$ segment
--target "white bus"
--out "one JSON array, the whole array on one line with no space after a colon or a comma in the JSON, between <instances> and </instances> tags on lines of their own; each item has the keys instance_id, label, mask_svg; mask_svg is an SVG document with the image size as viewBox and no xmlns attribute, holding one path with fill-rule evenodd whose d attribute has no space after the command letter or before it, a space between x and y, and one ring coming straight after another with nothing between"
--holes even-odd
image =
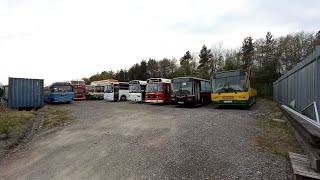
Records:
<instances>
[{"instance_id":1,"label":"white bus","mask_svg":"<svg viewBox=\"0 0 320 180\"><path fill-rule=\"evenodd\" d=\"M108 101L125 101L128 99L129 95L129 83L127 82L106 82L105 86L104 99Z\"/></svg>"},{"instance_id":2,"label":"white bus","mask_svg":"<svg viewBox=\"0 0 320 180\"><path fill-rule=\"evenodd\" d=\"M133 80L129 82L129 100L132 101L145 102L146 88L147 82L145 81L137 80Z\"/></svg>"}]
</instances>

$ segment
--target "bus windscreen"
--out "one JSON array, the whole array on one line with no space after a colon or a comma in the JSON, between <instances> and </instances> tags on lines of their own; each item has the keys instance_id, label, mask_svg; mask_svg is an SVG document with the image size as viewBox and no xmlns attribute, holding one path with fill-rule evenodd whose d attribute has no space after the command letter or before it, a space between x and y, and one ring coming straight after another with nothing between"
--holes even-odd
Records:
<instances>
[{"instance_id":1,"label":"bus windscreen","mask_svg":"<svg viewBox=\"0 0 320 180\"><path fill-rule=\"evenodd\" d=\"M216 93L220 93L237 92L245 92L247 88L246 87L246 80L245 76L232 76L230 77L225 77L214 79L213 80L213 92Z\"/></svg>"},{"instance_id":2,"label":"bus windscreen","mask_svg":"<svg viewBox=\"0 0 320 180\"><path fill-rule=\"evenodd\" d=\"M162 92L162 84L160 83L149 83L151 84L147 84L147 90L145 91L150 92Z\"/></svg>"},{"instance_id":3,"label":"bus windscreen","mask_svg":"<svg viewBox=\"0 0 320 180\"><path fill-rule=\"evenodd\" d=\"M188 95L192 94L192 92L193 82L173 82L172 85L172 94L175 95Z\"/></svg>"},{"instance_id":4,"label":"bus windscreen","mask_svg":"<svg viewBox=\"0 0 320 180\"><path fill-rule=\"evenodd\" d=\"M140 84L130 84L129 89L129 93L137 93L141 92Z\"/></svg>"},{"instance_id":5,"label":"bus windscreen","mask_svg":"<svg viewBox=\"0 0 320 180\"><path fill-rule=\"evenodd\" d=\"M56 85L54 86L52 86L51 89L52 92L72 92L72 86L65 86L61 85L63 86Z\"/></svg>"}]
</instances>

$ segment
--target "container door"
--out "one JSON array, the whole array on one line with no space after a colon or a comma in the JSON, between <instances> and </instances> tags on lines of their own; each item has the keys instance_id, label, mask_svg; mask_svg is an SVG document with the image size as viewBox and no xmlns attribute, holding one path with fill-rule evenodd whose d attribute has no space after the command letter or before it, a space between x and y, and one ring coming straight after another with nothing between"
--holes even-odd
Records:
<instances>
[{"instance_id":1,"label":"container door","mask_svg":"<svg viewBox=\"0 0 320 180\"><path fill-rule=\"evenodd\" d=\"M114 101L118 101L119 99L119 84L114 84Z\"/></svg>"}]
</instances>

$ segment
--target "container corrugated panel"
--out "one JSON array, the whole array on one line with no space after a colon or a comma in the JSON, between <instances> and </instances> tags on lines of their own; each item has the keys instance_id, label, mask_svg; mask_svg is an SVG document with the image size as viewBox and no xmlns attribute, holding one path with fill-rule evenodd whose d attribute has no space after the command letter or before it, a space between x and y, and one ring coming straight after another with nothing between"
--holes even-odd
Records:
<instances>
[{"instance_id":1,"label":"container corrugated panel","mask_svg":"<svg viewBox=\"0 0 320 180\"><path fill-rule=\"evenodd\" d=\"M8 104L9 108L38 108L43 106L44 104L44 80L42 79L37 79L15 78L11 78L10 76L9 80L8 97Z\"/></svg>"},{"instance_id":2,"label":"container corrugated panel","mask_svg":"<svg viewBox=\"0 0 320 180\"><path fill-rule=\"evenodd\" d=\"M273 83L274 89L274 98L279 101L283 104L291 107L297 111L300 112L314 102L317 104L318 112L320 112L320 66L320 46L317 46L315 51L308 56L275 82ZM311 109L309 113L308 113L310 118L314 118L316 112Z\"/></svg>"}]
</instances>

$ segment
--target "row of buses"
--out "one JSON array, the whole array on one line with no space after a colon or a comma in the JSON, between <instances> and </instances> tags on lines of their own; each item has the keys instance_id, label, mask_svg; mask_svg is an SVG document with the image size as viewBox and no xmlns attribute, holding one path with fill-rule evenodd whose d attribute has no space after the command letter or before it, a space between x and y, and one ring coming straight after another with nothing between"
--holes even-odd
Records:
<instances>
[{"instance_id":1,"label":"row of buses","mask_svg":"<svg viewBox=\"0 0 320 180\"><path fill-rule=\"evenodd\" d=\"M139 80L133 80L129 82L119 82L116 80L111 79L93 82L89 85L85 85L85 81L81 80L65 82L57 82L45 88L45 101L53 103L54 102L64 102L69 103L74 100L87 99L97 99L111 101L125 101L127 100L139 102L160 103L184 105L200 105L212 103L217 106L224 105L237 105L250 106L255 103L257 94L256 90L251 87L250 79L248 73L242 70L234 70L232 71L225 71L214 74L212 81L193 77L180 77L172 79L156 78L151 78L145 81Z\"/></svg>"}]
</instances>

